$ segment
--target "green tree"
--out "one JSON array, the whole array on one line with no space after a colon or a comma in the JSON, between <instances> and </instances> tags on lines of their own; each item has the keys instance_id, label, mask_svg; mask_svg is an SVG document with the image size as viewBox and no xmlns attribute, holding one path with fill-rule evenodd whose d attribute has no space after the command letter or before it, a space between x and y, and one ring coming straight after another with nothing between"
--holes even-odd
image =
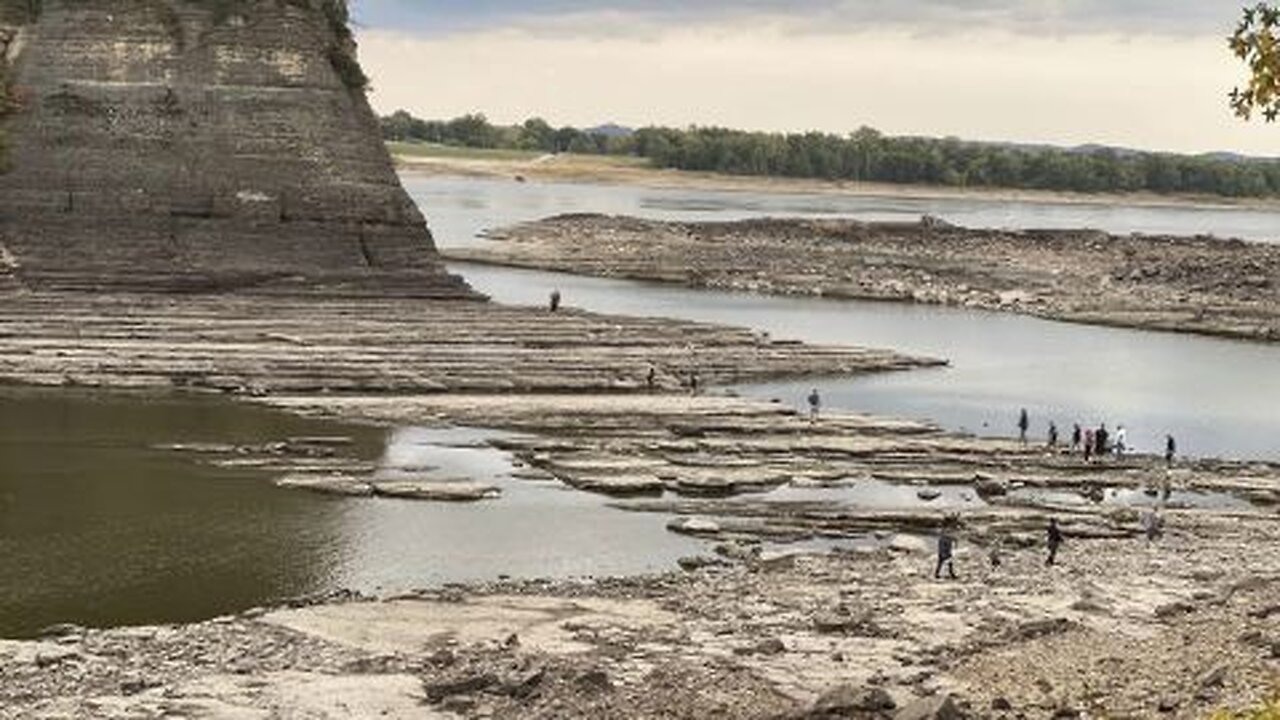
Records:
<instances>
[{"instance_id":1,"label":"green tree","mask_svg":"<svg viewBox=\"0 0 1280 720\"><path fill-rule=\"evenodd\" d=\"M1229 45L1234 54L1248 66L1248 82L1242 87L1235 87L1230 94L1231 107L1238 116L1246 120L1251 118L1254 112L1260 112L1267 122L1275 121L1280 114L1280 9L1273 4L1262 2L1254 6L1245 8L1241 20L1228 40Z\"/></svg>"}]
</instances>

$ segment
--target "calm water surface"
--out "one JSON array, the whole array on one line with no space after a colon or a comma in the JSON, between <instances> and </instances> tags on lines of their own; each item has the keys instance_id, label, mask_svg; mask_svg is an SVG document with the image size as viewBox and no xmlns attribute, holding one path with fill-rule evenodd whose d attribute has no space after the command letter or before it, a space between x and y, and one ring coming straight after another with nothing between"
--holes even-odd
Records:
<instances>
[{"instance_id":1,"label":"calm water surface","mask_svg":"<svg viewBox=\"0 0 1280 720\"><path fill-rule=\"evenodd\" d=\"M339 426L212 398L0 388L0 636L24 635L59 621L106 625L190 620L344 587L378 593L507 574L517 577L634 573L671 567L677 557L702 550L702 544L664 531L665 517L611 510L602 499L550 484L514 479L509 456L483 446L485 431ZM1131 444L1150 450L1170 430L1187 452L1274 458L1280 455L1280 348L1199 338L1068 325L1008 315L918 306L743 295L458 264L473 285L502 302L541 304L552 287L560 287L567 305L613 313L670 316L756 327L782 338L886 347L949 358L952 368L855 379L739 388L743 392L800 404L813 383L821 387L826 405L929 419L977 432L1010 433L1018 407L1029 408L1038 434L1051 417L1066 431L1072 420L1128 424ZM961 224L984 226L1092 226L1116 232L1206 232L1269 240L1277 215L1232 209L1179 209L645 189L634 187L407 176L404 181L426 212L441 247L473 245L480 230L561 212L609 212L661 218L724 219L764 215L817 215L907 220L928 212ZM479 505L448 505L377 499L334 498L274 488L260 470L203 465L189 456L153 448L164 443L213 442L252 444L316 434L352 436L352 451L390 477L423 465L497 484L503 498ZM776 490L776 499L816 499L894 507L917 502L912 488L856 486L829 490ZM944 488L939 507L980 503L966 488Z\"/></svg>"},{"instance_id":2,"label":"calm water surface","mask_svg":"<svg viewBox=\"0 0 1280 720\"><path fill-rule=\"evenodd\" d=\"M808 192L791 193L663 188L586 183L515 182L511 179L454 177L404 173L401 182L422 207L437 241L446 246L470 243L481 230L562 213L587 212L630 215L654 219L729 220L763 216L786 217L850 217L870 221L915 221L926 213L969 228L1094 228L1118 234L1137 232L1152 234L1206 234L1264 241L1280 241L1280 226L1276 212L1226 206L1129 206L1100 203L1061 203L986 200L974 198L919 198Z\"/></svg>"},{"instance_id":3,"label":"calm water surface","mask_svg":"<svg viewBox=\"0 0 1280 720\"><path fill-rule=\"evenodd\" d=\"M193 620L309 594L344 588L386 593L456 581L495 579L499 575L550 577L635 573L670 568L678 557L698 551L699 543L664 531L665 517L612 510L598 497L510 477L510 457L476 445L484 433L410 428L384 430L314 421L216 398L5 389L0 394L0 636L23 636L55 622L109 625ZM337 434L353 437L355 455L377 462L383 476L427 465L501 486L503 498L479 505L422 503L371 498L338 498L275 488L261 471L199 464L192 456L154 448L157 444L200 442L256 444L297 436Z\"/></svg>"},{"instance_id":4,"label":"calm water surface","mask_svg":"<svg viewBox=\"0 0 1280 720\"><path fill-rule=\"evenodd\" d=\"M1130 445L1142 450L1162 450L1165 433L1172 433L1186 454L1280 459L1280 347L1198 337L1066 324L1001 313L903 304L757 296L456 263L452 267L499 302L541 305L552 287L560 287L567 305L602 312L676 317L753 327L780 337L824 343L886 347L950 360L951 368L818 383L786 383L740 388L741 392L800 404L814 384L818 385L827 406L933 420L951 428L983 434L1012 434L1019 408L1029 409L1035 435L1042 438L1051 419L1066 438L1073 423L1126 425ZM1268 239L1280 225L1280 213L1233 208L1152 207L746 192L643 188L638 186L526 182L408 174L404 184L425 211L440 248L473 246L482 230L565 212L623 213L663 219L730 219L763 215L835 215L874 219L910 219L927 212L964 225L1027 227L1096 227L1114 232L1209 233Z\"/></svg>"}]
</instances>

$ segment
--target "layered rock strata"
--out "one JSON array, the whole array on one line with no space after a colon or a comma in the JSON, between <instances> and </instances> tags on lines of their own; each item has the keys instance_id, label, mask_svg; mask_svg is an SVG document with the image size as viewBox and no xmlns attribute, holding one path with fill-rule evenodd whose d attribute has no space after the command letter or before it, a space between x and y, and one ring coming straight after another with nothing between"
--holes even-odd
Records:
<instances>
[{"instance_id":1,"label":"layered rock strata","mask_svg":"<svg viewBox=\"0 0 1280 720\"><path fill-rule=\"evenodd\" d=\"M700 287L847 298L903 301L1018 312L1070 321L1216 335L1267 341L1280 340L1280 245L1208 237L1118 236L1090 230L1033 230L1015 231L960 228L927 217L919 223L866 223L848 220L763 219L721 223L664 222L595 215L566 215L491 232L496 242L485 248L452 251L451 256L463 259L605 276L664 281Z\"/></svg>"},{"instance_id":2,"label":"layered rock strata","mask_svg":"<svg viewBox=\"0 0 1280 720\"><path fill-rule=\"evenodd\" d=\"M30 289L216 291L253 287L260 292L405 295L449 298L474 297L462 281L441 269L423 218L397 180L368 105L339 3L323 0L245 2L201 0L100 0L96 2L5 0L0 1L0 25L14 110L4 121L8 173L0 174L0 245L7 249L11 277Z\"/></svg>"}]
</instances>

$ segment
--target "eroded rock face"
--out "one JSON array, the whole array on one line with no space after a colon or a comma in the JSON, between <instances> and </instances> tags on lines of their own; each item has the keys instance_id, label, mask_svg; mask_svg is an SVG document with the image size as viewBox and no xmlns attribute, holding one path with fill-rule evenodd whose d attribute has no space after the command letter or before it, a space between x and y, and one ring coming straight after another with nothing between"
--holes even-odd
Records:
<instances>
[{"instance_id":1,"label":"eroded rock face","mask_svg":"<svg viewBox=\"0 0 1280 720\"><path fill-rule=\"evenodd\" d=\"M324 7L331 0L238 2L206 0L98 1L46 0L38 14L29 13L27 0L0 0L0 24L6 31L14 112L4 121L9 171L0 175L0 242L14 258L21 283L33 289L259 290L337 294L402 294L432 297L471 297L465 283L442 270L422 216L399 184L356 73L344 29Z\"/></svg>"}]
</instances>

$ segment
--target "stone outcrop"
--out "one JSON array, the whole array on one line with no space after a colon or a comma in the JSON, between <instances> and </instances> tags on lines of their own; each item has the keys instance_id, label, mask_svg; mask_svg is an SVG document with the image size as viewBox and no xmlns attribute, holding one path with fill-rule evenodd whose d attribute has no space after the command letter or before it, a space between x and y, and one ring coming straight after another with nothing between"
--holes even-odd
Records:
<instances>
[{"instance_id":1,"label":"stone outcrop","mask_svg":"<svg viewBox=\"0 0 1280 720\"><path fill-rule=\"evenodd\" d=\"M490 232L490 246L450 251L451 258L620 278L659 281L728 290L840 298L901 301L1014 312L1067 321L1213 335L1269 342L1280 340L1280 245L1200 236L1111 235L1093 230L1010 230L961 228L927 217L916 223L872 223L840 219L753 219L731 222L670 222L575 213Z\"/></svg>"},{"instance_id":2,"label":"stone outcrop","mask_svg":"<svg viewBox=\"0 0 1280 720\"><path fill-rule=\"evenodd\" d=\"M3 121L7 172L0 174L0 241L11 261L11 274L29 289L202 291L252 288L260 292L475 297L462 280L443 271L423 218L400 185L379 136L339 0L97 0L93 2L0 0L0 36L14 110Z\"/></svg>"}]
</instances>

